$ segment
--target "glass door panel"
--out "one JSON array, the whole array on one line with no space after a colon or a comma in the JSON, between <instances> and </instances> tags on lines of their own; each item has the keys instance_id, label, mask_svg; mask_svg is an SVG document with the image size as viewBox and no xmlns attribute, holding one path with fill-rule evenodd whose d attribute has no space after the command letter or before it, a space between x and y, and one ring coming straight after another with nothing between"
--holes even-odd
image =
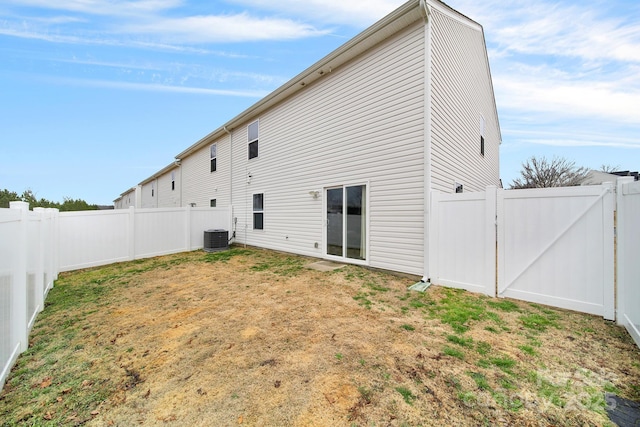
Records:
<instances>
[{"instance_id":1,"label":"glass door panel","mask_svg":"<svg viewBox=\"0 0 640 427\"><path fill-rule=\"evenodd\" d=\"M367 237L366 226L367 213L366 208L366 186L346 186L338 188L326 189L326 219L327 229L326 252L329 255L359 260L366 260L366 241Z\"/></svg>"},{"instance_id":2,"label":"glass door panel","mask_svg":"<svg viewBox=\"0 0 640 427\"><path fill-rule=\"evenodd\" d=\"M366 255L365 251L366 247L366 201L365 199L366 195L365 186L354 186L350 187L346 187L346 204L347 208L346 223L346 241L347 245L345 257L349 258L362 260L366 259Z\"/></svg>"},{"instance_id":3,"label":"glass door panel","mask_svg":"<svg viewBox=\"0 0 640 427\"><path fill-rule=\"evenodd\" d=\"M327 244L326 251L328 255L333 255L343 257L343 232L344 226L343 211L344 204L342 188L327 189L327 209L326 213L327 229Z\"/></svg>"}]
</instances>

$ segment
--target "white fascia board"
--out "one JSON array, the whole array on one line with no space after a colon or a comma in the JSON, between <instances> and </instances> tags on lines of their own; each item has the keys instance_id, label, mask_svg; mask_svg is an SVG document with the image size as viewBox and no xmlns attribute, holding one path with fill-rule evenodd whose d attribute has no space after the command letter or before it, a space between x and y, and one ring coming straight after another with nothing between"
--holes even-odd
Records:
<instances>
[{"instance_id":1,"label":"white fascia board","mask_svg":"<svg viewBox=\"0 0 640 427\"><path fill-rule=\"evenodd\" d=\"M175 161L170 164L154 174L141 182L137 185L144 185L158 178L168 172L178 167L178 165Z\"/></svg>"}]
</instances>

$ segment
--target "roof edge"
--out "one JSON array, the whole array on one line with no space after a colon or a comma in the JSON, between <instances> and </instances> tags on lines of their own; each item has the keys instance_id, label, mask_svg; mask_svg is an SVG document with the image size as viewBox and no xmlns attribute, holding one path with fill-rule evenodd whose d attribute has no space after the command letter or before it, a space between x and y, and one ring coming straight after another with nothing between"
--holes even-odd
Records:
<instances>
[{"instance_id":1,"label":"roof edge","mask_svg":"<svg viewBox=\"0 0 640 427\"><path fill-rule=\"evenodd\" d=\"M142 181L137 185L144 185L158 178L168 172L178 167L179 166L179 162L180 161L176 160L159 171Z\"/></svg>"},{"instance_id":2,"label":"roof edge","mask_svg":"<svg viewBox=\"0 0 640 427\"><path fill-rule=\"evenodd\" d=\"M207 135L176 156L176 159L180 160L219 138L231 130L288 98L302 89L309 84L321 78L352 59L419 19L424 18L423 9L424 0L410 0L360 33L353 38L312 65L220 127ZM391 28L391 31L383 32L387 28ZM396 22L401 24L395 27Z\"/></svg>"}]
</instances>

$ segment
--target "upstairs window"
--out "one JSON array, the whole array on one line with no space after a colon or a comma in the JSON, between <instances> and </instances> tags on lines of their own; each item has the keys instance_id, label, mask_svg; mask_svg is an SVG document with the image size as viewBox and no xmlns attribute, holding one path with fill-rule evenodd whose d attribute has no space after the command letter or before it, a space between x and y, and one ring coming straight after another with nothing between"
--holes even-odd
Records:
<instances>
[{"instance_id":1,"label":"upstairs window","mask_svg":"<svg viewBox=\"0 0 640 427\"><path fill-rule=\"evenodd\" d=\"M262 192L258 194L253 194L253 229L257 229L262 230L264 226L264 196Z\"/></svg>"},{"instance_id":2,"label":"upstairs window","mask_svg":"<svg viewBox=\"0 0 640 427\"><path fill-rule=\"evenodd\" d=\"M210 199L210 207L211 207L215 208L217 204L217 199Z\"/></svg>"},{"instance_id":3,"label":"upstairs window","mask_svg":"<svg viewBox=\"0 0 640 427\"><path fill-rule=\"evenodd\" d=\"M455 181L454 186L455 193L463 193L463 184L456 182Z\"/></svg>"},{"instance_id":4,"label":"upstairs window","mask_svg":"<svg viewBox=\"0 0 640 427\"><path fill-rule=\"evenodd\" d=\"M259 122L255 121L248 126L248 159L252 159L258 157L259 152L258 148L259 130Z\"/></svg>"},{"instance_id":5,"label":"upstairs window","mask_svg":"<svg viewBox=\"0 0 640 427\"><path fill-rule=\"evenodd\" d=\"M217 169L217 144L213 144L210 148L210 172L215 172Z\"/></svg>"},{"instance_id":6,"label":"upstairs window","mask_svg":"<svg viewBox=\"0 0 640 427\"><path fill-rule=\"evenodd\" d=\"M171 175L171 190L174 191L175 189L175 172L172 172Z\"/></svg>"},{"instance_id":7,"label":"upstairs window","mask_svg":"<svg viewBox=\"0 0 640 427\"><path fill-rule=\"evenodd\" d=\"M483 116L480 116L480 153L483 157L485 153L485 137L484 139L485 131L485 121Z\"/></svg>"},{"instance_id":8,"label":"upstairs window","mask_svg":"<svg viewBox=\"0 0 640 427\"><path fill-rule=\"evenodd\" d=\"M152 181L151 186L151 196L154 197L154 192L155 194L154 189L155 191L154 187L154 183Z\"/></svg>"}]
</instances>

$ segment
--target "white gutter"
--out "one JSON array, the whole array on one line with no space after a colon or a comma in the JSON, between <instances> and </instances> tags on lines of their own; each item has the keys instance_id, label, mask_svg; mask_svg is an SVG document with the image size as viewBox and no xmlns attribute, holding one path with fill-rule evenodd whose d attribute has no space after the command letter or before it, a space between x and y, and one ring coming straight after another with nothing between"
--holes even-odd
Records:
<instances>
[{"instance_id":1,"label":"white gutter","mask_svg":"<svg viewBox=\"0 0 640 427\"><path fill-rule=\"evenodd\" d=\"M431 85L431 24L429 20L430 13L429 8L425 2L421 0L421 6L423 7L424 17L427 22L424 28L425 33L424 37L425 61L424 68L425 72L424 79L424 169L423 195L424 199L424 217L423 215L424 239L423 246L424 256L423 275L422 282L429 282L430 278L430 216L431 208L430 204L431 198Z\"/></svg>"}]
</instances>

